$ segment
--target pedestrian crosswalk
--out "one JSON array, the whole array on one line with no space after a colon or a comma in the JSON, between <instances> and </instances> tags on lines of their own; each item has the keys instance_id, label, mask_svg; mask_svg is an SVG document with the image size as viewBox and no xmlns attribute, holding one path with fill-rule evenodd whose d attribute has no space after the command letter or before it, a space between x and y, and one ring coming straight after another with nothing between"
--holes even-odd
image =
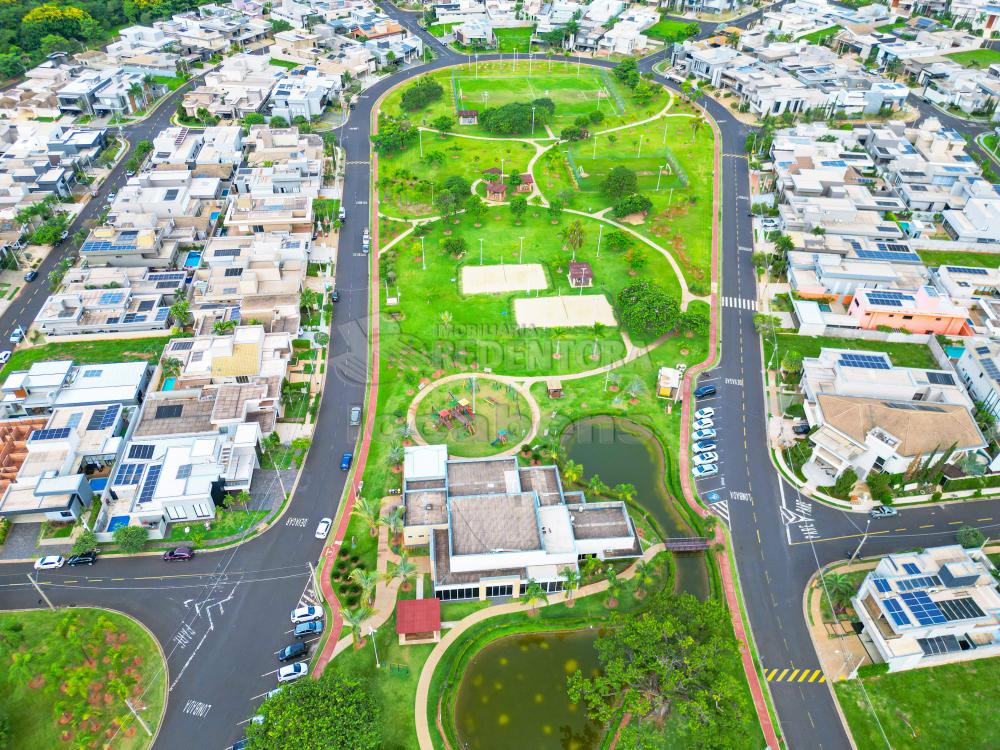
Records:
<instances>
[{"instance_id":1,"label":"pedestrian crosswalk","mask_svg":"<svg viewBox=\"0 0 1000 750\"><path fill-rule=\"evenodd\" d=\"M709 508L725 522L728 527L730 524L730 520L728 500L722 500L710 504Z\"/></svg>"},{"instance_id":2,"label":"pedestrian crosswalk","mask_svg":"<svg viewBox=\"0 0 1000 750\"><path fill-rule=\"evenodd\" d=\"M723 306L733 308L755 311L757 310L757 305L756 300L737 297L725 296L722 298Z\"/></svg>"},{"instance_id":3,"label":"pedestrian crosswalk","mask_svg":"<svg viewBox=\"0 0 1000 750\"><path fill-rule=\"evenodd\" d=\"M826 678L821 669L797 669L787 668L785 669L775 669L765 670L767 682L804 683L825 683Z\"/></svg>"}]
</instances>

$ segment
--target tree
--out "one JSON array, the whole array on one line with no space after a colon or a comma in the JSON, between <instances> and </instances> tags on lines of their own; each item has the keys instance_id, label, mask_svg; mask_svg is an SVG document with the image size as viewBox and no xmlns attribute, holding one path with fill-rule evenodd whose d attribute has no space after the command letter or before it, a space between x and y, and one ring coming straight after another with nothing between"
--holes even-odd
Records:
<instances>
[{"instance_id":1,"label":"tree","mask_svg":"<svg viewBox=\"0 0 1000 750\"><path fill-rule=\"evenodd\" d=\"M581 219L576 219L567 227L560 231L560 235L563 241L563 247L573 252L574 255L583 245L585 237L583 225Z\"/></svg>"},{"instance_id":2,"label":"tree","mask_svg":"<svg viewBox=\"0 0 1000 750\"><path fill-rule=\"evenodd\" d=\"M980 529L976 527L966 525L960 528L956 534L956 541L964 548L968 549L981 547L987 538Z\"/></svg>"},{"instance_id":3,"label":"tree","mask_svg":"<svg viewBox=\"0 0 1000 750\"><path fill-rule=\"evenodd\" d=\"M523 601L529 607L528 614L533 617L538 614L538 604L543 603L547 604L548 600L547 593L537 581L530 579L526 585L521 597Z\"/></svg>"},{"instance_id":4,"label":"tree","mask_svg":"<svg viewBox=\"0 0 1000 750\"><path fill-rule=\"evenodd\" d=\"M88 529L84 529L78 536L72 547L72 554L76 555L89 550L96 548L98 544L98 540L96 534Z\"/></svg>"},{"instance_id":5,"label":"tree","mask_svg":"<svg viewBox=\"0 0 1000 750\"><path fill-rule=\"evenodd\" d=\"M646 196L640 193L634 193L620 199L613 205L612 214L617 218L622 218L634 214L647 214L652 207L652 201Z\"/></svg>"},{"instance_id":6,"label":"tree","mask_svg":"<svg viewBox=\"0 0 1000 750\"><path fill-rule=\"evenodd\" d=\"M780 323L779 319L775 316L761 313L755 313L753 317L753 325L758 334L762 336L772 336Z\"/></svg>"},{"instance_id":7,"label":"tree","mask_svg":"<svg viewBox=\"0 0 1000 750\"><path fill-rule=\"evenodd\" d=\"M582 467L580 464L570 460L566 462L562 468L562 477L570 484L574 484L579 481L582 475Z\"/></svg>"},{"instance_id":8,"label":"tree","mask_svg":"<svg viewBox=\"0 0 1000 750\"><path fill-rule=\"evenodd\" d=\"M142 550L148 539L148 531L145 527L128 525L120 527L113 532L113 540L123 551L129 554L135 554Z\"/></svg>"},{"instance_id":9,"label":"tree","mask_svg":"<svg viewBox=\"0 0 1000 750\"><path fill-rule=\"evenodd\" d=\"M637 192L638 188L638 182L636 172L624 166L617 165L610 170L601 186L602 193L613 202L617 201L624 197Z\"/></svg>"},{"instance_id":10,"label":"tree","mask_svg":"<svg viewBox=\"0 0 1000 750\"><path fill-rule=\"evenodd\" d=\"M622 324L631 335L647 338L654 338L674 330L678 325L680 317L680 305L677 299L671 296L659 286L644 280L633 283L621 290L617 298L618 315Z\"/></svg>"},{"instance_id":11,"label":"tree","mask_svg":"<svg viewBox=\"0 0 1000 750\"><path fill-rule=\"evenodd\" d=\"M442 131L442 133L450 131L454 126L455 122L453 118L447 115L440 115L432 120L431 123L432 127L437 130Z\"/></svg>"},{"instance_id":12,"label":"tree","mask_svg":"<svg viewBox=\"0 0 1000 750\"><path fill-rule=\"evenodd\" d=\"M584 140L588 137L587 131L575 125L564 127L560 133L560 139L569 142Z\"/></svg>"},{"instance_id":13,"label":"tree","mask_svg":"<svg viewBox=\"0 0 1000 750\"><path fill-rule=\"evenodd\" d=\"M593 110L587 115L588 119L591 124L600 124L605 119L604 113L599 110Z\"/></svg>"},{"instance_id":14,"label":"tree","mask_svg":"<svg viewBox=\"0 0 1000 750\"><path fill-rule=\"evenodd\" d=\"M591 718L606 724L619 710L632 713L632 723L640 726L647 723L658 729L668 722L679 747L703 750L742 746L755 721L740 678L739 651L725 610L714 599L702 602L690 595L660 592L652 597L650 605L641 612L616 614L595 645L603 670L595 677L586 677L580 670L568 677L568 692L571 702L583 701Z\"/></svg>"},{"instance_id":15,"label":"tree","mask_svg":"<svg viewBox=\"0 0 1000 750\"><path fill-rule=\"evenodd\" d=\"M192 318L190 311L190 305L187 299L179 299L172 304L169 309L170 316L181 328L185 327L191 322Z\"/></svg>"},{"instance_id":16,"label":"tree","mask_svg":"<svg viewBox=\"0 0 1000 750\"><path fill-rule=\"evenodd\" d=\"M803 360L803 354L796 350L787 350L784 354L781 361L781 367L785 372L793 375L801 372Z\"/></svg>"},{"instance_id":17,"label":"tree","mask_svg":"<svg viewBox=\"0 0 1000 750\"><path fill-rule=\"evenodd\" d=\"M375 571L368 571L361 568L355 568L349 575L349 579L361 589L362 597L367 606L372 606L374 602L377 583L378 575Z\"/></svg>"},{"instance_id":18,"label":"tree","mask_svg":"<svg viewBox=\"0 0 1000 750\"><path fill-rule=\"evenodd\" d=\"M548 212L550 219L553 223L558 222L562 214L564 207L562 201L557 198L554 198L549 201Z\"/></svg>"},{"instance_id":19,"label":"tree","mask_svg":"<svg viewBox=\"0 0 1000 750\"><path fill-rule=\"evenodd\" d=\"M686 311L682 311L680 316L679 327L683 331L691 333L695 335L706 335L710 329L711 323L709 311L702 306L695 307L693 304Z\"/></svg>"},{"instance_id":20,"label":"tree","mask_svg":"<svg viewBox=\"0 0 1000 750\"><path fill-rule=\"evenodd\" d=\"M627 58L619 63L613 70L615 77L630 88L634 88L641 80L638 68L637 61L633 58Z\"/></svg>"},{"instance_id":21,"label":"tree","mask_svg":"<svg viewBox=\"0 0 1000 750\"><path fill-rule=\"evenodd\" d=\"M853 489L858 479L858 475L854 469L848 468L836 480L833 489L833 493L839 497L846 497Z\"/></svg>"},{"instance_id":22,"label":"tree","mask_svg":"<svg viewBox=\"0 0 1000 750\"><path fill-rule=\"evenodd\" d=\"M403 90L400 101L401 108L408 111L414 111L424 108L434 101L440 99L444 92L443 88L435 79L424 76Z\"/></svg>"},{"instance_id":23,"label":"tree","mask_svg":"<svg viewBox=\"0 0 1000 750\"><path fill-rule=\"evenodd\" d=\"M605 239L605 242L608 249L614 252L624 252L632 246L633 238L628 234L619 230L615 230L608 233Z\"/></svg>"},{"instance_id":24,"label":"tree","mask_svg":"<svg viewBox=\"0 0 1000 750\"><path fill-rule=\"evenodd\" d=\"M419 135L408 120L379 116L378 132L372 135L370 139L375 150L380 154L385 154L404 149L413 143Z\"/></svg>"},{"instance_id":25,"label":"tree","mask_svg":"<svg viewBox=\"0 0 1000 750\"><path fill-rule=\"evenodd\" d=\"M163 357L160 362L164 377L173 377L175 378L180 375L183 365L181 361L172 357Z\"/></svg>"},{"instance_id":26,"label":"tree","mask_svg":"<svg viewBox=\"0 0 1000 750\"><path fill-rule=\"evenodd\" d=\"M822 586L829 595L832 608L836 611L844 612L850 604L850 599L854 594L857 587L847 575L840 573L826 573L821 576Z\"/></svg>"},{"instance_id":27,"label":"tree","mask_svg":"<svg viewBox=\"0 0 1000 750\"><path fill-rule=\"evenodd\" d=\"M247 490L242 489L232 499L228 507L236 506L238 508L245 510L249 504L252 498L251 494Z\"/></svg>"},{"instance_id":28,"label":"tree","mask_svg":"<svg viewBox=\"0 0 1000 750\"><path fill-rule=\"evenodd\" d=\"M288 22L282 19L274 19L270 21L272 35L278 33L292 30L293 26Z\"/></svg>"},{"instance_id":29,"label":"tree","mask_svg":"<svg viewBox=\"0 0 1000 750\"><path fill-rule=\"evenodd\" d=\"M6 711L0 711L0 750L6 750L11 747L11 743L13 738L13 734L10 720Z\"/></svg>"},{"instance_id":30,"label":"tree","mask_svg":"<svg viewBox=\"0 0 1000 750\"><path fill-rule=\"evenodd\" d=\"M563 584L563 588L566 593L566 606L572 608L575 604L573 597L573 592L579 587L581 580L581 575L578 569L567 567L559 571L564 579Z\"/></svg>"},{"instance_id":31,"label":"tree","mask_svg":"<svg viewBox=\"0 0 1000 750\"><path fill-rule=\"evenodd\" d=\"M516 224L520 224L520 222L527 210L528 206L526 198L522 195L516 195L510 200L509 207Z\"/></svg>"},{"instance_id":32,"label":"tree","mask_svg":"<svg viewBox=\"0 0 1000 750\"><path fill-rule=\"evenodd\" d=\"M617 574L614 568L609 566L605 573L605 579L607 583L605 605L609 610L618 607L622 587L622 583Z\"/></svg>"},{"instance_id":33,"label":"tree","mask_svg":"<svg viewBox=\"0 0 1000 750\"><path fill-rule=\"evenodd\" d=\"M656 92L656 89L648 82L644 80L641 80L633 87L632 94L635 101L640 104L646 104L652 99Z\"/></svg>"},{"instance_id":34,"label":"tree","mask_svg":"<svg viewBox=\"0 0 1000 750\"><path fill-rule=\"evenodd\" d=\"M213 323L212 334L221 336L229 334L236 328L236 321L231 319L229 320L218 320ZM303 295L307 290L303 290Z\"/></svg>"},{"instance_id":35,"label":"tree","mask_svg":"<svg viewBox=\"0 0 1000 750\"><path fill-rule=\"evenodd\" d=\"M649 589L656 580L657 571L654 565L650 562L641 559L636 565L634 579L636 583L636 597L640 599L644 598L647 594Z\"/></svg>"},{"instance_id":36,"label":"tree","mask_svg":"<svg viewBox=\"0 0 1000 750\"><path fill-rule=\"evenodd\" d=\"M704 116L699 115L691 119L690 125L692 132L692 142L694 142L698 132L705 123L706 122Z\"/></svg>"},{"instance_id":37,"label":"tree","mask_svg":"<svg viewBox=\"0 0 1000 750\"><path fill-rule=\"evenodd\" d=\"M613 489L614 496L620 500L628 502L634 500L636 492L635 486L630 483L618 483Z\"/></svg>"},{"instance_id":38,"label":"tree","mask_svg":"<svg viewBox=\"0 0 1000 750\"><path fill-rule=\"evenodd\" d=\"M266 123L266 118L260 113L252 112L243 117L242 124L247 128L252 127L250 126Z\"/></svg>"},{"instance_id":39,"label":"tree","mask_svg":"<svg viewBox=\"0 0 1000 750\"><path fill-rule=\"evenodd\" d=\"M281 116L271 116L269 123L270 128L289 128L289 123L287 119Z\"/></svg>"},{"instance_id":40,"label":"tree","mask_svg":"<svg viewBox=\"0 0 1000 750\"><path fill-rule=\"evenodd\" d=\"M603 481L598 474L594 474L587 482L587 491L593 495L602 495L609 489Z\"/></svg>"},{"instance_id":41,"label":"tree","mask_svg":"<svg viewBox=\"0 0 1000 750\"><path fill-rule=\"evenodd\" d=\"M434 199L434 205L443 219L447 222L458 212L461 201L452 192L445 190L438 192Z\"/></svg>"},{"instance_id":42,"label":"tree","mask_svg":"<svg viewBox=\"0 0 1000 750\"><path fill-rule=\"evenodd\" d=\"M357 607L352 609L346 608L341 608L340 613L344 623L350 627L354 648L357 649L363 644L363 636L362 627L365 621L369 619L374 612L370 607Z\"/></svg>"},{"instance_id":43,"label":"tree","mask_svg":"<svg viewBox=\"0 0 1000 750\"><path fill-rule=\"evenodd\" d=\"M865 482L873 499L877 502L882 503L890 503L893 497L890 485L891 480L890 475L882 472L871 471L866 478Z\"/></svg>"},{"instance_id":44,"label":"tree","mask_svg":"<svg viewBox=\"0 0 1000 750\"><path fill-rule=\"evenodd\" d=\"M483 218L488 214L488 208L483 200L477 194L470 194L465 200L464 206L466 214L472 218L476 227L480 226Z\"/></svg>"},{"instance_id":45,"label":"tree","mask_svg":"<svg viewBox=\"0 0 1000 750\"><path fill-rule=\"evenodd\" d=\"M467 243L465 239L461 237L446 237L442 244L442 247L445 252L455 258L459 258L465 254L467 250Z\"/></svg>"},{"instance_id":46,"label":"tree","mask_svg":"<svg viewBox=\"0 0 1000 750\"><path fill-rule=\"evenodd\" d=\"M357 518L369 527L370 536L374 537L378 535L378 530L380 523L380 512L381 500L375 496L369 497L361 496L356 499L351 515Z\"/></svg>"},{"instance_id":47,"label":"tree","mask_svg":"<svg viewBox=\"0 0 1000 750\"><path fill-rule=\"evenodd\" d=\"M412 585L412 582L416 577L418 573L416 565L409 559L408 555L404 552L400 557L399 562L393 565L387 576L390 579L399 579L401 583L400 588L404 591L409 591Z\"/></svg>"}]
</instances>

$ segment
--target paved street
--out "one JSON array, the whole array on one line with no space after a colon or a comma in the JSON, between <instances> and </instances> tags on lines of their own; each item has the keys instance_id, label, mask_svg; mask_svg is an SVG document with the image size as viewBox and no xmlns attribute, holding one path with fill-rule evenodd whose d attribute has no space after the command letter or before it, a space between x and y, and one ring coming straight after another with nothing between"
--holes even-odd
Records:
<instances>
[{"instance_id":1,"label":"paved street","mask_svg":"<svg viewBox=\"0 0 1000 750\"><path fill-rule=\"evenodd\" d=\"M150 627L168 654L170 697L157 748L224 748L243 735L241 730L266 692L276 686L274 652L289 641L288 611L302 601L314 601L308 563L316 563L324 544L312 536L319 517L334 516L344 492L346 474L339 471L339 455L355 446L359 430L348 426L348 407L363 400L367 377L369 269L373 258L360 252L362 231L367 223L370 178L369 127L372 105L383 92L403 79L463 60L438 46L439 57L428 65L406 69L367 88L340 134L347 158L343 200L349 219L340 233L337 268L338 292L326 386L311 450L287 512L275 527L247 543L228 551L200 553L193 562L168 564L155 557L104 560L87 570L65 569L38 575L55 605L110 605L137 617ZM753 310L737 306L722 307L722 359L719 367L701 379L720 385L715 405L724 405L720 441L721 473L698 487L733 530L738 568L757 647L766 669L818 667L802 616L802 588L817 566L844 556L845 548L857 545L867 518L812 503L779 479L768 456L760 345L752 324ZM747 129L710 100L703 103L722 131L724 228L720 296L751 300L756 298L752 266L747 163L740 153ZM1000 520L1000 503L981 501L948 507L907 510L876 528L862 551L872 553L950 541L956 524L970 522L990 532ZM771 683L782 730L791 748L846 748L850 746L835 711L827 683ZM0 607L37 607L40 598L26 578L30 565L0 565ZM45 275L61 257L54 251L44 263L32 294L23 294L0 321L0 332L30 323L45 297ZM166 127L182 93L178 90L147 121L124 129L132 145ZM120 165L73 226L74 231L103 205L106 191L118 189L125 176ZM386 11L409 26L414 18L385 3ZM663 54L642 61L647 71Z\"/></svg>"}]
</instances>

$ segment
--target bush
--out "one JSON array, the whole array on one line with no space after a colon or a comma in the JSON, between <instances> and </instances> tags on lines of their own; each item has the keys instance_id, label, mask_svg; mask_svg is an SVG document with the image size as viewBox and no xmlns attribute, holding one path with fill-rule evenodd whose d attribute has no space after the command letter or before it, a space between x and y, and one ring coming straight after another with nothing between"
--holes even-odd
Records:
<instances>
[{"instance_id":1,"label":"bush","mask_svg":"<svg viewBox=\"0 0 1000 750\"><path fill-rule=\"evenodd\" d=\"M114 542L125 552L129 554L135 554L142 550L148 539L148 530L140 526L124 526L115 530L113 534Z\"/></svg>"},{"instance_id":2,"label":"bush","mask_svg":"<svg viewBox=\"0 0 1000 750\"><path fill-rule=\"evenodd\" d=\"M858 478L856 472L852 469L847 469L837 479L834 485L833 494L839 497L846 497L853 488Z\"/></svg>"},{"instance_id":3,"label":"bush","mask_svg":"<svg viewBox=\"0 0 1000 750\"><path fill-rule=\"evenodd\" d=\"M980 547L984 543L986 538L982 531L976 527L970 526L963 526L956 534L956 540L962 547L967 549Z\"/></svg>"},{"instance_id":4,"label":"bush","mask_svg":"<svg viewBox=\"0 0 1000 750\"><path fill-rule=\"evenodd\" d=\"M84 530L77 538L71 550L74 555L93 549L97 546L98 542L96 534L92 531L88 530Z\"/></svg>"},{"instance_id":5,"label":"bush","mask_svg":"<svg viewBox=\"0 0 1000 750\"><path fill-rule=\"evenodd\" d=\"M616 218L622 218L629 215L637 213L647 213L652 207L652 203L650 199L640 193L634 193L618 200L613 206L612 213Z\"/></svg>"},{"instance_id":6,"label":"bush","mask_svg":"<svg viewBox=\"0 0 1000 750\"><path fill-rule=\"evenodd\" d=\"M412 111L424 108L432 102L442 97L444 91L443 87L436 81L427 77L418 80L402 92L400 106L405 110Z\"/></svg>"}]
</instances>

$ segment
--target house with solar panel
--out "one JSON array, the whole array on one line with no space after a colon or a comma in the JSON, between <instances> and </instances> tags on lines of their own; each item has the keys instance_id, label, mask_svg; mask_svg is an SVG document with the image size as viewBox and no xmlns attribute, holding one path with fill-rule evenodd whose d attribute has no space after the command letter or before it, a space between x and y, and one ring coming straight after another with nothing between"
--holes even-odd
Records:
<instances>
[{"instance_id":1,"label":"house with solar panel","mask_svg":"<svg viewBox=\"0 0 1000 750\"><path fill-rule=\"evenodd\" d=\"M143 296L135 294L129 289L89 289L81 291L64 292L48 296L33 322L45 334L51 336L68 336L84 334L117 333L163 330L169 327L169 306L162 295Z\"/></svg>"},{"instance_id":2,"label":"house with solar panel","mask_svg":"<svg viewBox=\"0 0 1000 750\"><path fill-rule=\"evenodd\" d=\"M979 550L967 550L958 545L928 548L922 552L888 555L865 578L852 602L863 627L860 638L874 660L886 663L891 672L1000 655L1000 597L989 558Z\"/></svg>"},{"instance_id":3,"label":"house with solar panel","mask_svg":"<svg viewBox=\"0 0 1000 750\"><path fill-rule=\"evenodd\" d=\"M29 369L9 372L0 386L0 417L4 420L45 417L58 408L113 405L117 404L127 408L138 406L141 402L149 383L152 367L146 362L103 363L98 365L76 365L70 360L34 362Z\"/></svg>"},{"instance_id":4,"label":"house with solar panel","mask_svg":"<svg viewBox=\"0 0 1000 750\"><path fill-rule=\"evenodd\" d=\"M121 448L125 424L125 411L119 403L106 406L73 406L54 409L43 428L32 430L24 446L26 455L18 468L16 478L5 487L0 498L0 517L7 517L13 522L73 522L91 505L93 498L104 490L117 454Z\"/></svg>"},{"instance_id":5,"label":"house with solar panel","mask_svg":"<svg viewBox=\"0 0 1000 750\"><path fill-rule=\"evenodd\" d=\"M186 167L176 169L160 169L144 171L134 176L119 190L108 214L107 223L121 230L139 231L158 228L164 238L187 244L203 241L209 236L224 208L221 198L222 180L217 176L200 176ZM166 267L175 267L176 263L162 254L154 255L150 251L144 265ZM227 171L230 165L223 165Z\"/></svg>"},{"instance_id":6,"label":"house with solar panel","mask_svg":"<svg viewBox=\"0 0 1000 750\"><path fill-rule=\"evenodd\" d=\"M163 268L176 265L178 241L170 237L169 226L158 226L154 222L153 226L139 227L124 225L95 227L80 248L80 256L86 261L88 266L136 267L141 268L158 267Z\"/></svg>"},{"instance_id":7,"label":"house with solar panel","mask_svg":"<svg viewBox=\"0 0 1000 750\"><path fill-rule=\"evenodd\" d=\"M1000 419L1000 343L994 340L981 337L976 337L967 341L964 350L956 362L955 367L962 381L965 385L974 401Z\"/></svg>"},{"instance_id":8,"label":"house with solar panel","mask_svg":"<svg viewBox=\"0 0 1000 750\"><path fill-rule=\"evenodd\" d=\"M856 320L859 328L873 331L883 327L921 334L957 336L968 335L973 332L967 322L968 315L967 308L952 301L950 297L942 294L934 286L926 285L914 291L894 289L858 289L848 310L848 314Z\"/></svg>"},{"instance_id":9,"label":"house with solar panel","mask_svg":"<svg viewBox=\"0 0 1000 750\"><path fill-rule=\"evenodd\" d=\"M931 270L931 277L935 286L943 293L955 299L966 300L977 300L983 297L996 297L1000 291L1000 269L951 265L943 265Z\"/></svg>"}]
</instances>

